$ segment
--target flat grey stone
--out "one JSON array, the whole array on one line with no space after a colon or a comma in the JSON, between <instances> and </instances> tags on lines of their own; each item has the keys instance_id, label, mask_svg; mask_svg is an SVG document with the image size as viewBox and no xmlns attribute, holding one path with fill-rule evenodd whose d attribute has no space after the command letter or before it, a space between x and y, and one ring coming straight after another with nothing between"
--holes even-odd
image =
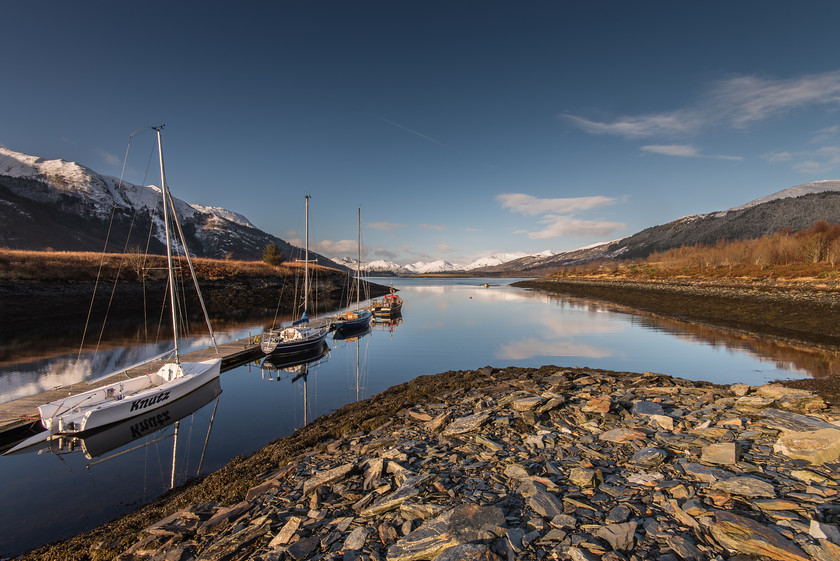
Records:
<instances>
[{"instance_id":1,"label":"flat grey stone","mask_svg":"<svg viewBox=\"0 0 840 561\"><path fill-rule=\"evenodd\" d=\"M774 451L785 455L791 458L806 460L813 464L822 464L828 462L833 462L840 458L840 428L835 427L801 432L789 432L780 436L774 447Z\"/></svg>"},{"instance_id":2,"label":"flat grey stone","mask_svg":"<svg viewBox=\"0 0 840 561\"><path fill-rule=\"evenodd\" d=\"M750 498L762 497L767 498L771 498L776 496L774 488L772 484L756 477L748 476L736 476L728 479L717 481L711 485L712 489L722 490L732 494L738 495Z\"/></svg>"},{"instance_id":3,"label":"flat grey stone","mask_svg":"<svg viewBox=\"0 0 840 561\"><path fill-rule=\"evenodd\" d=\"M367 527L361 526L356 528L349 534L345 540L343 547L344 550L349 550L356 551L360 550L364 547L367 536L369 532L369 528Z\"/></svg>"},{"instance_id":4,"label":"flat grey stone","mask_svg":"<svg viewBox=\"0 0 840 561\"><path fill-rule=\"evenodd\" d=\"M713 483L716 481L732 477L732 473L718 468L706 466L695 462L690 462L683 465L683 469L687 475L701 481L708 483Z\"/></svg>"},{"instance_id":5,"label":"flat grey stone","mask_svg":"<svg viewBox=\"0 0 840 561\"><path fill-rule=\"evenodd\" d=\"M547 519L553 519L558 516L563 514L564 510L563 503L557 496L549 492L538 489L530 498L528 504L534 512Z\"/></svg>"},{"instance_id":6,"label":"flat grey stone","mask_svg":"<svg viewBox=\"0 0 840 561\"><path fill-rule=\"evenodd\" d=\"M613 550L624 551L632 549L635 542L635 531L638 523L634 521L617 524L609 524L600 528L594 532L595 536L605 540L609 543Z\"/></svg>"},{"instance_id":7,"label":"flat grey stone","mask_svg":"<svg viewBox=\"0 0 840 561\"><path fill-rule=\"evenodd\" d=\"M387 550L387 561L414 561L432 559L450 547L467 543L478 539L481 528L485 526L502 526L505 520L502 510L496 507L482 506L469 504L456 507L425 523L399 540Z\"/></svg>"},{"instance_id":8,"label":"flat grey stone","mask_svg":"<svg viewBox=\"0 0 840 561\"><path fill-rule=\"evenodd\" d=\"M287 553L295 560L306 558L320 546L320 539L316 537L311 537L298 540L286 548Z\"/></svg>"},{"instance_id":9,"label":"flat grey stone","mask_svg":"<svg viewBox=\"0 0 840 561\"><path fill-rule=\"evenodd\" d=\"M770 557L772 559L791 561L808 561L812 558L797 545L769 527L748 518L726 511L716 511L715 519L710 528L711 533L717 542L726 548L747 555Z\"/></svg>"},{"instance_id":10,"label":"flat grey stone","mask_svg":"<svg viewBox=\"0 0 840 561\"><path fill-rule=\"evenodd\" d=\"M772 408L767 408L758 413L762 418L762 423L769 427L785 431L794 431L799 432L817 430L827 428L839 429L840 427L824 421L815 417Z\"/></svg>"},{"instance_id":11,"label":"flat grey stone","mask_svg":"<svg viewBox=\"0 0 840 561\"><path fill-rule=\"evenodd\" d=\"M719 465L735 465L738 460L738 449L735 442L723 442L706 446L702 449L701 458L702 461Z\"/></svg>"},{"instance_id":12,"label":"flat grey stone","mask_svg":"<svg viewBox=\"0 0 840 561\"><path fill-rule=\"evenodd\" d=\"M304 494L308 494L316 489L320 486L340 480L344 478L352 472L355 468L355 463L349 463L338 467L331 469L312 477L304 483L303 490Z\"/></svg>"},{"instance_id":13,"label":"flat grey stone","mask_svg":"<svg viewBox=\"0 0 840 561\"><path fill-rule=\"evenodd\" d=\"M665 415L664 409L662 407L659 403L648 401L638 401L633 406L630 413L635 416Z\"/></svg>"},{"instance_id":14,"label":"flat grey stone","mask_svg":"<svg viewBox=\"0 0 840 561\"><path fill-rule=\"evenodd\" d=\"M700 549L699 549L690 537L681 534L679 535L670 535L666 540L666 542L671 549L681 558L686 561L701 561L707 558Z\"/></svg>"},{"instance_id":15,"label":"flat grey stone","mask_svg":"<svg viewBox=\"0 0 840 561\"><path fill-rule=\"evenodd\" d=\"M606 519L606 523L611 524L622 523L627 521L632 513L632 511L627 507L623 505L618 505L611 510Z\"/></svg>"},{"instance_id":16,"label":"flat grey stone","mask_svg":"<svg viewBox=\"0 0 840 561\"><path fill-rule=\"evenodd\" d=\"M635 464L644 467L653 467L659 465L665 461L668 456L667 452L659 448L653 447L649 447L638 451L631 456L630 461Z\"/></svg>"},{"instance_id":17,"label":"flat grey stone","mask_svg":"<svg viewBox=\"0 0 840 561\"><path fill-rule=\"evenodd\" d=\"M434 558L434 561L472 561L470 560L481 561L487 559L487 554L489 550L488 546L481 544L463 544L448 548Z\"/></svg>"},{"instance_id":18,"label":"flat grey stone","mask_svg":"<svg viewBox=\"0 0 840 561\"><path fill-rule=\"evenodd\" d=\"M489 419L490 413L486 411L462 417L456 419L445 428L443 432L444 435L458 435L474 431L481 427Z\"/></svg>"}]
</instances>

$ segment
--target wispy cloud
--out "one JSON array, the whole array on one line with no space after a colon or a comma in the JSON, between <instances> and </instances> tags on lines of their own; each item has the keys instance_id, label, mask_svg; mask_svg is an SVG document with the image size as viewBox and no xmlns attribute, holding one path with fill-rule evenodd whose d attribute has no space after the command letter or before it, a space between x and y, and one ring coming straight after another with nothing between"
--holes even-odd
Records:
<instances>
[{"instance_id":1,"label":"wispy cloud","mask_svg":"<svg viewBox=\"0 0 840 561\"><path fill-rule=\"evenodd\" d=\"M571 214L613 204L616 200L608 197L597 196L570 198L558 198L552 199L538 198L530 195L518 193L497 194L496 199L502 207L518 213L533 216L549 212L567 214Z\"/></svg>"},{"instance_id":2,"label":"wispy cloud","mask_svg":"<svg viewBox=\"0 0 840 561\"><path fill-rule=\"evenodd\" d=\"M715 155L709 155L703 154L701 150L695 146L691 145L684 145L674 144L672 145L650 145L642 146L641 149L643 152L662 155L678 157L705 158L726 160L739 161L743 159L741 156Z\"/></svg>"},{"instance_id":3,"label":"wispy cloud","mask_svg":"<svg viewBox=\"0 0 840 561\"><path fill-rule=\"evenodd\" d=\"M441 242L435 247L435 251L439 253L450 254L454 252L455 251L449 244L445 242Z\"/></svg>"},{"instance_id":4,"label":"wispy cloud","mask_svg":"<svg viewBox=\"0 0 840 561\"><path fill-rule=\"evenodd\" d=\"M497 194L496 199L502 207L526 216L542 216L536 221L543 226L537 231L521 229L514 232L516 234L525 234L531 239L546 239L572 235L577 236L604 236L623 229L626 225L622 223L599 220L589 220L574 218L576 214L613 204L617 201L611 197L598 196L571 198L543 199L520 193Z\"/></svg>"},{"instance_id":5,"label":"wispy cloud","mask_svg":"<svg viewBox=\"0 0 840 561\"><path fill-rule=\"evenodd\" d=\"M834 125L835 126L826 127L814 132L811 139L810 138L809 144L818 144L826 142L835 137L840 133L840 126Z\"/></svg>"},{"instance_id":6,"label":"wispy cloud","mask_svg":"<svg viewBox=\"0 0 840 561\"><path fill-rule=\"evenodd\" d=\"M737 76L714 83L697 99L683 108L634 116L622 116L610 121L598 121L567 113L560 115L579 128L589 133L613 135L627 138L672 137L693 135L711 127L726 126L741 129L791 110L816 105L840 105L840 70L788 79L761 78L756 76Z\"/></svg>"},{"instance_id":7,"label":"wispy cloud","mask_svg":"<svg viewBox=\"0 0 840 561\"><path fill-rule=\"evenodd\" d=\"M762 155L770 164L784 163L790 163L792 168L799 172L812 175L826 173L836 169L840 166L840 145L834 145L830 146L824 146L814 150L794 152L774 152Z\"/></svg>"},{"instance_id":8,"label":"wispy cloud","mask_svg":"<svg viewBox=\"0 0 840 561\"><path fill-rule=\"evenodd\" d=\"M840 145L824 145L818 148L796 151L774 151L761 155L765 160L772 164L789 163L794 170L807 174L816 174L827 173L840 167ZM832 140L840 134L840 126L835 125L820 129L812 133L811 138L807 143L808 145L821 144Z\"/></svg>"},{"instance_id":9,"label":"wispy cloud","mask_svg":"<svg viewBox=\"0 0 840 561\"><path fill-rule=\"evenodd\" d=\"M396 229L404 226L404 224L387 222L366 222L366 226L377 230L390 232Z\"/></svg>"},{"instance_id":10,"label":"wispy cloud","mask_svg":"<svg viewBox=\"0 0 840 561\"><path fill-rule=\"evenodd\" d=\"M114 166L118 166L122 164L122 159L119 157L108 152L104 150L99 149L95 149L95 152L108 164Z\"/></svg>"},{"instance_id":11,"label":"wispy cloud","mask_svg":"<svg viewBox=\"0 0 840 561\"><path fill-rule=\"evenodd\" d=\"M531 239L546 239L567 236L604 236L609 235L626 227L625 223L594 220L583 220L569 216L549 214L537 221L545 227L537 231L528 231L522 230L514 232L525 234Z\"/></svg>"},{"instance_id":12,"label":"wispy cloud","mask_svg":"<svg viewBox=\"0 0 840 561\"><path fill-rule=\"evenodd\" d=\"M473 233L475 232L479 232L483 231L482 229L470 227L466 227L459 229L464 232L469 232Z\"/></svg>"},{"instance_id":13,"label":"wispy cloud","mask_svg":"<svg viewBox=\"0 0 840 561\"><path fill-rule=\"evenodd\" d=\"M424 229L429 229L438 231L442 231L446 230L446 226L441 225L423 224L419 224L420 227Z\"/></svg>"},{"instance_id":14,"label":"wispy cloud","mask_svg":"<svg viewBox=\"0 0 840 561\"><path fill-rule=\"evenodd\" d=\"M350 255L356 255L358 248L358 240L341 240L337 241L327 240L321 240L323 241L311 242L310 244L313 250L333 257L340 257Z\"/></svg>"},{"instance_id":15,"label":"wispy cloud","mask_svg":"<svg viewBox=\"0 0 840 561\"><path fill-rule=\"evenodd\" d=\"M571 341L546 341L535 339L527 339L501 345L496 352L496 358L507 360L522 360L540 356L555 357L570 356L592 358L602 358L610 356L610 351L607 349Z\"/></svg>"}]
</instances>

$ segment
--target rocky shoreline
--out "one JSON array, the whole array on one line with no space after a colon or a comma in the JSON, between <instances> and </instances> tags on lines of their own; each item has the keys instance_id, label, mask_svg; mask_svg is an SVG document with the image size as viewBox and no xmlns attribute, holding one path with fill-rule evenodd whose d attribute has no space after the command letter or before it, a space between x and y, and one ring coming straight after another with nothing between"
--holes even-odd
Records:
<instances>
[{"instance_id":1,"label":"rocky shoreline","mask_svg":"<svg viewBox=\"0 0 840 561\"><path fill-rule=\"evenodd\" d=\"M566 276L550 277L519 282L513 285L567 296L601 300L631 311L696 324L707 324L742 336L771 341L795 348L803 348L836 355L840 350L840 303L840 284L810 280L789 281L752 279L640 279ZM788 386L815 391L830 402L840 405L840 380L836 376L812 377L786 382Z\"/></svg>"},{"instance_id":2,"label":"rocky shoreline","mask_svg":"<svg viewBox=\"0 0 840 561\"><path fill-rule=\"evenodd\" d=\"M840 559L840 502L838 498L840 411L812 393L779 386L721 386L649 373L639 374L547 366L539 369L493 368L420 377L361 402L348 405L247 458L236 458L228 467L97 531L28 553L24 559L286 559L455 560L570 559L577 560Z\"/></svg>"}]
</instances>

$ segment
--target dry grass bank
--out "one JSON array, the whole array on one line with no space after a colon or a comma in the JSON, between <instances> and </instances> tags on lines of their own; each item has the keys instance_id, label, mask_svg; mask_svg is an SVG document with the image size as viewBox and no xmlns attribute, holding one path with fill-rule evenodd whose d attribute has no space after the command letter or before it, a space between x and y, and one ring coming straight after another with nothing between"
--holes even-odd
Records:
<instances>
[{"instance_id":1,"label":"dry grass bank","mask_svg":"<svg viewBox=\"0 0 840 561\"><path fill-rule=\"evenodd\" d=\"M166 260L164 256L135 253L124 254L88 252L53 252L0 249L0 281L93 281L99 274L101 280L112 281L116 279L131 282L143 279L159 280L165 276ZM272 266L260 261L217 260L205 258L192 258L193 265L200 280L218 280L222 279L280 277L295 275L301 264L293 263ZM185 258L178 258L179 265L186 271L187 265ZM328 269L315 265L315 269Z\"/></svg>"}]
</instances>

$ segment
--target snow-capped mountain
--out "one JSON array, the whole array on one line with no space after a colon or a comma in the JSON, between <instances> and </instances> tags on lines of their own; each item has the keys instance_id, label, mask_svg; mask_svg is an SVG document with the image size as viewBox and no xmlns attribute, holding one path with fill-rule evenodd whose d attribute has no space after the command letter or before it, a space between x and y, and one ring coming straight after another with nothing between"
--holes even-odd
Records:
<instances>
[{"instance_id":1,"label":"snow-capped mountain","mask_svg":"<svg viewBox=\"0 0 840 561\"><path fill-rule=\"evenodd\" d=\"M820 180L787 188L772 194L756 199L741 206L735 207L721 212L726 213L742 210L773 201L781 199L801 197L805 195L827 192L840 192L840 180Z\"/></svg>"},{"instance_id":2,"label":"snow-capped mountain","mask_svg":"<svg viewBox=\"0 0 840 561\"><path fill-rule=\"evenodd\" d=\"M149 252L164 253L165 245L161 212L161 189L154 185L141 186L119 181L116 177L101 175L79 163L62 160L47 160L0 147L0 245L17 249L77 251L101 251L108 235L110 251L121 251L126 247L145 248L149 239ZM267 243L275 243L287 257L299 251L285 241L258 229L243 215L221 208L190 204L175 197L174 204L191 252L199 256L219 258L259 259ZM322 257L318 260L329 265L329 260Z\"/></svg>"},{"instance_id":3,"label":"snow-capped mountain","mask_svg":"<svg viewBox=\"0 0 840 561\"><path fill-rule=\"evenodd\" d=\"M840 180L825 180L794 186L730 209L710 213L687 216L662 225L650 227L628 237L542 258L525 257L496 266L472 271L476 274L531 275L542 275L567 265L599 259L630 258L645 257L656 251L661 251L686 245L703 244L714 244L721 240L728 241L756 238L774 233L783 228L788 228L794 231L810 228L817 220L825 220L831 223L840 223Z\"/></svg>"},{"instance_id":4,"label":"snow-capped mountain","mask_svg":"<svg viewBox=\"0 0 840 561\"><path fill-rule=\"evenodd\" d=\"M478 259L467 265L454 264L444 260L439 260L431 262L418 262L408 265L401 265L389 261L379 260L361 264L364 274L372 276L382 276L444 273L465 272L479 268L502 264L508 261L530 255L521 251L516 253L502 253ZM356 259L349 257L345 257L333 260L355 271L356 265ZM549 249L533 256L546 257L554 254Z\"/></svg>"}]
</instances>

